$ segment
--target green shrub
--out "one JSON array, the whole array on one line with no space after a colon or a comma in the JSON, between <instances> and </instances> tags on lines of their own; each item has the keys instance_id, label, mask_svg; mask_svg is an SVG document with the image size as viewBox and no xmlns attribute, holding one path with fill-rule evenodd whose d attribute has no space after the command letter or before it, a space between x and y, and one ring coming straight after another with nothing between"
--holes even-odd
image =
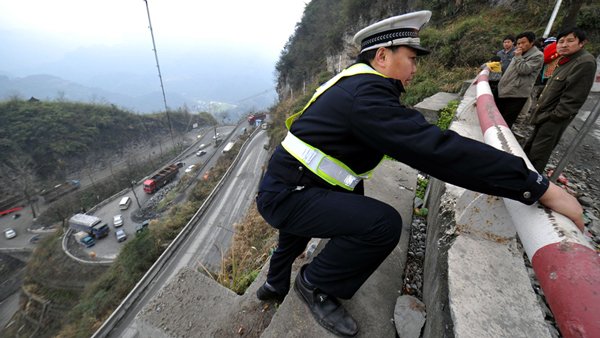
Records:
<instances>
[{"instance_id":1,"label":"green shrub","mask_svg":"<svg viewBox=\"0 0 600 338\"><path fill-rule=\"evenodd\" d=\"M458 107L459 103L457 100L451 100L446 107L442 108L440 111L440 115L436 125L440 127L441 130L446 130L449 126L452 121L453 118Z\"/></svg>"}]
</instances>

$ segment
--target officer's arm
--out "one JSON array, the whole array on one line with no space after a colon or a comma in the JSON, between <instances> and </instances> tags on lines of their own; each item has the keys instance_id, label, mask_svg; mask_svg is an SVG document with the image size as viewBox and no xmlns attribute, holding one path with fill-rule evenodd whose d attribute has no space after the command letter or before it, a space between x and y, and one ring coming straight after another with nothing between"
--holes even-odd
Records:
<instances>
[{"instance_id":1,"label":"officer's arm","mask_svg":"<svg viewBox=\"0 0 600 338\"><path fill-rule=\"evenodd\" d=\"M584 232L583 210L581 206L575 198L564 190L550 182L550 184L547 190L538 201L554 211L564 215L572 220L579 229Z\"/></svg>"}]
</instances>

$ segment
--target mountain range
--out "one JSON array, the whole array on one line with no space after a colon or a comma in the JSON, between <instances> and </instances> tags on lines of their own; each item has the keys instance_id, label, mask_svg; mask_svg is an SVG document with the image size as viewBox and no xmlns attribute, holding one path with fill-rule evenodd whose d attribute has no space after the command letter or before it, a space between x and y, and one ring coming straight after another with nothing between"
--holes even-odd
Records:
<instances>
[{"instance_id":1,"label":"mountain range","mask_svg":"<svg viewBox=\"0 0 600 338\"><path fill-rule=\"evenodd\" d=\"M154 53L145 46L132 44L109 46L97 45L78 48L59 57L50 58L46 61L32 58L33 50L28 50L27 62L19 64L15 58L5 54L3 58L10 61L0 64L0 101L16 96L27 100L32 96L40 99L111 103L134 112L145 113L164 111L164 103ZM175 109L185 104L193 111L208 111L207 103L213 101L231 104L236 107L230 109L234 116L250 109L261 110L273 104L276 98L273 74L275 60L271 60L258 52L245 50L243 57L238 53L215 54L211 49L193 46L184 51L171 49L166 45L164 54L160 55L160 66L167 104L170 109ZM14 39L5 46L10 50L20 50Z\"/></svg>"}]
</instances>

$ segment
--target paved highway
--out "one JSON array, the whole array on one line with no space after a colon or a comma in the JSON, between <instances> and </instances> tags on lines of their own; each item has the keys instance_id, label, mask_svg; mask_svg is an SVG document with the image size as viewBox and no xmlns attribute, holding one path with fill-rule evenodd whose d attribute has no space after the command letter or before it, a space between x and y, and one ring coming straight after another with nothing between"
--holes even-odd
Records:
<instances>
[{"instance_id":1,"label":"paved highway","mask_svg":"<svg viewBox=\"0 0 600 338\"><path fill-rule=\"evenodd\" d=\"M127 241L121 242L117 242L115 235L116 229L123 229L129 238L135 235L135 228L142 222L136 222L132 216L139 208L133 192L130 191L109 202L97 210L95 210L92 214L102 219L104 223L109 223L110 232L108 236L97 240L95 245L89 248L76 244L76 240L71 236L68 243L70 252L80 258L92 261L102 261L115 259L119 252L121 247ZM184 165L173 182L176 182L185 174L184 171L188 166L193 164L200 168L205 160L211 159L206 164L205 168L211 168L219 155L212 157L214 153L222 150L223 144L218 147L214 147L210 144L214 135L210 129L198 142L198 145L203 144L210 145L203 149L208 153L202 156L196 156L197 146L192 147L183 154L180 158ZM155 195L144 193L142 184L135 186L135 194L139 200L140 205L143 206ZM236 130L235 126L223 126L218 128L219 133L224 140L234 130ZM122 197L129 197L133 200L130 206L127 210L119 210L119 203ZM124 221L123 227L115 228L113 224L113 216L121 214ZM91 259L92 252L96 257ZM235 133L232 137L238 137ZM197 176L202 178L202 174ZM183 198L182 203L186 201Z\"/></svg>"},{"instance_id":2,"label":"paved highway","mask_svg":"<svg viewBox=\"0 0 600 338\"><path fill-rule=\"evenodd\" d=\"M205 265L218 266L221 258L220 247L226 250L230 243L233 233L233 225L242 219L254 199L262 174L262 167L266 162L268 152L264 150L263 145L267 143L268 139L265 131L261 130L249 142L239 161L225 182L204 214L194 226L193 230L189 233L186 240L177 248L170 261L158 275L149 287L131 308L129 312L111 332L109 337L123 337L130 338L137 337L137 331L134 320L135 316L149 301L169 278L175 274L182 267L186 265L195 268L199 268L198 260ZM239 128L244 127L243 123Z\"/></svg>"}]
</instances>

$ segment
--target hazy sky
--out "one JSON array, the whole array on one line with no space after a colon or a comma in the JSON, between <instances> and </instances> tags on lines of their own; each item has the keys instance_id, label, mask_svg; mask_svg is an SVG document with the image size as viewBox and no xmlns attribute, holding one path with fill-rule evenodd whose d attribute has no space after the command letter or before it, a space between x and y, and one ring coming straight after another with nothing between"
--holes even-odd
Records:
<instances>
[{"instance_id":1,"label":"hazy sky","mask_svg":"<svg viewBox=\"0 0 600 338\"><path fill-rule=\"evenodd\" d=\"M227 1L177 0L149 0L148 4L159 57L161 53L183 51L195 47L218 47L225 52L228 46L238 48L236 53L244 52L240 48L250 48L264 51L269 58L276 61L283 46L301 18L307 0L231 0ZM24 1L0 0L0 33L4 39L17 39L21 42L47 46L46 53L40 61L48 62L80 47L88 47L94 45L148 44L151 50L151 39L145 2L141 0L106 0L100 1L78 0L36 0ZM13 62L18 62L18 58L9 58L5 55L12 53L0 47L0 68L8 71ZM2 53L6 58L3 63Z\"/></svg>"}]
</instances>

